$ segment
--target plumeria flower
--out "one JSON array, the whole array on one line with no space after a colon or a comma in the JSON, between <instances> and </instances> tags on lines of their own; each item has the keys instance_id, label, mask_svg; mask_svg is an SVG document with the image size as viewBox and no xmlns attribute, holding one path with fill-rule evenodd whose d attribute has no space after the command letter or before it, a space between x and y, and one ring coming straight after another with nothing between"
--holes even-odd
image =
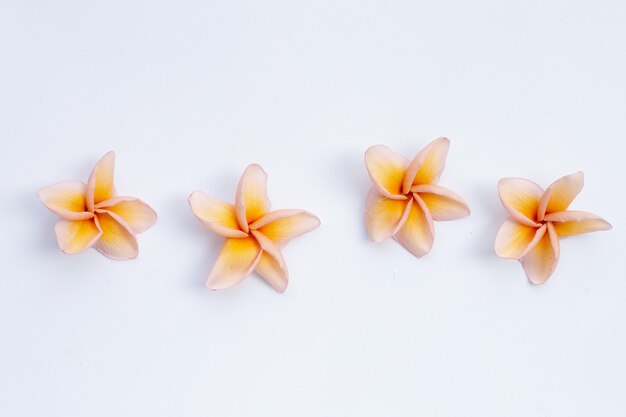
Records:
<instances>
[{"instance_id":1,"label":"plumeria flower","mask_svg":"<svg viewBox=\"0 0 626 417\"><path fill-rule=\"evenodd\" d=\"M530 282L534 284L542 284L547 281L556 268L560 250L559 239L568 236L611 229L611 225L606 221L597 215L580 211L567 211L568 207L584 186L584 177L581 171L559 179L550 185L545 191L535 183L522 178L502 178L498 184L498 192L503 205L510 216L501 226L496 236L495 245L496 254L501 257L520 260Z\"/></svg>"},{"instance_id":2,"label":"plumeria flower","mask_svg":"<svg viewBox=\"0 0 626 417\"><path fill-rule=\"evenodd\" d=\"M228 288L238 284L254 270L277 291L281 293L286 290L288 283L288 270L280 249L291 239L317 228L321 223L316 216L303 210L289 209L270 211L270 202L267 196L267 175L259 164L251 164L245 170L240 180L236 193L234 206L199 191L194 191L188 199L194 215L210 230L224 237L225 241L220 253L206 281L207 288L214 290Z\"/></svg>"},{"instance_id":3,"label":"plumeria flower","mask_svg":"<svg viewBox=\"0 0 626 417\"><path fill-rule=\"evenodd\" d=\"M115 155L112 151L102 157L93 170L86 184L79 181L70 181L58 183L44 188L37 192L38 196L47 207L61 218L56 224L55 229L58 244L61 250L68 254L77 254L93 246L104 255L113 259L132 259L138 256L138 246L136 235L146 230L154 224L157 218L155 211L145 203L134 197L117 196L113 182Z\"/></svg>"},{"instance_id":4,"label":"plumeria flower","mask_svg":"<svg viewBox=\"0 0 626 417\"><path fill-rule=\"evenodd\" d=\"M411 162L382 145L371 146L365 153L365 161L369 175L374 184L367 197L365 217L366 228L371 239L375 242L380 242L392 237L416 257L424 256L431 250L434 240L434 231L433 220L455 220L469 215L470 211L464 200L452 191L437 184L444 168L449 145L448 138L438 138L419 152Z\"/></svg>"}]
</instances>

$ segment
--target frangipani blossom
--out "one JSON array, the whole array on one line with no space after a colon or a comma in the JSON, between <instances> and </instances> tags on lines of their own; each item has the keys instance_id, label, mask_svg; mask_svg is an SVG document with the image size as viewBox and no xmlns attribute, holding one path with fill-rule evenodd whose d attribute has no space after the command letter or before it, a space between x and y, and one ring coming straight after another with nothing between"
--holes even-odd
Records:
<instances>
[{"instance_id":1,"label":"frangipani blossom","mask_svg":"<svg viewBox=\"0 0 626 417\"><path fill-rule=\"evenodd\" d=\"M95 166L86 184L79 181L70 181L58 183L41 189L37 193L43 204L62 219L56 223L55 230L58 244L61 250L68 254L77 254L93 246L104 255L113 259L132 259L138 256L138 246L136 235L146 230L154 224L157 218L155 211L145 203L134 197L117 196L113 182L115 156L114 152L107 152Z\"/></svg>"},{"instance_id":2,"label":"frangipani blossom","mask_svg":"<svg viewBox=\"0 0 626 417\"><path fill-rule=\"evenodd\" d=\"M316 216L303 210L289 209L270 211L270 202L267 196L267 175L259 164L251 164L245 170L238 185L234 205L222 201L199 191L194 191L188 199L194 215L210 230L226 238L223 247L206 281L207 287L212 290L229 288L238 284L254 270L277 291L281 293L286 290L288 283L288 270L280 249L290 240L319 227L320 221Z\"/></svg>"},{"instance_id":3,"label":"frangipani blossom","mask_svg":"<svg viewBox=\"0 0 626 417\"><path fill-rule=\"evenodd\" d=\"M444 168L450 140L442 137L435 140L418 153L411 162L382 145L371 146L365 153L365 161L369 175L374 184L367 197L365 217L366 228L371 239L377 243L392 237L416 257L424 256L431 250L434 240L434 229L433 220L455 220L469 215L470 211L464 200L452 191L437 184Z\"/></svg>"},{"instance_id":4,"label":"frangipani blossom","mask_svg":"<svg viewBox=\"0 0 626 417\"><path fill-rule=\"evenodd\" d=\"M597 215L580 211L567 211L568 207L584 186L584 177L581 171L559 179L550 185L545 191L535 183L522 178L502 178L498 184L498 192L503 205L510 216L501 226L496 236L495 245L496 254L501 257L520 260L530 282L534 284L542 284L547 281L557 266L560 250L559 239L568 236L611 229L611 225L606 221Z\"/></svg>"}]
</instances>

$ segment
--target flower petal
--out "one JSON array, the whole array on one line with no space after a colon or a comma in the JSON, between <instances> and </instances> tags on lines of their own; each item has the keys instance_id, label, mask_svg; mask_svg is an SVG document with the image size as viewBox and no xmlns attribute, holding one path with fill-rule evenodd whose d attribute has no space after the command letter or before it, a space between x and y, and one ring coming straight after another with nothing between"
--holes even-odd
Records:
<instances>
[{"instance_id":1,"label":"flower petal","mask_svg":"<svg viewBox=\"0 0 626 417\"><path fill-rule=\"evenodd\" d=\"M258 263L262 252L261 248L255 238L250 237L244 238L227 238L217 259L207 279L206 284L208 288L214 290L228 288L238 284L251 272L252 272Z\"/></svg>"},{"instance_id":2,"label":"flower petal","mask_svg":"<svg viewBox=\"0 0 626 417\"><path fill-rule=\"evenodd\" d=\"M247 233L243 232L240 228L237 218L234 205L230 204L210 196L200 191L194 191L190 196L188 200L194 215L210 230L225 237L238 238L246 237Z\"/></svg>"},{"instance_id":3,"label":"flower petal","mask_svg":"<svg viewBox=\"0 0 626 417\"><path fill-rule=\"evenodd\" d=\"M503 178L498 183L498 191L500 199L503 205L512 218L521 223L530 226L538 227L540 225L536 221L537 212L540 200L543 190L538 185L531 181L521 178Z\"/></svg>"},{"instance_id":4,"label":"flower petal","mask_svg":"<svg viewBox=\"0 0 626 417\"><path fill-rule=\"evenodd\" d=\"M448 138L440 137L432 142L419 152L411 162L406 172L403 182L403 193L407 194L413 185L437 183L442 172L445 167L445 163L450 143Z\"/></svg>"},{"instance_id":5,"label":"flower petal","mask_svg":"<svg viewBox=\"0 0 626 417\"><path fill-rule=\"evenodd\" d=\"M86 188L85 184L79 181L69 181L59 183L40 189L37 194L46 207L59 216L67 220L76 220L89 219L93 217L92 213L86 211L87 207L86 202Z\"/></svg>"},{"instance_id":6,"label":"flower petal","mask_svg":"<svg viewBox=\"0 0 626 417\"><path fill-rule=\"evenodd\" d=\"M259 263L256 266L256 272L262 277L277 291L282 293L286 290L288 282L288 272L287 267L281 252L276 244L262 233L256 230L251 230L252 234L257 240L263 250Z\"/></svg>"},{"instance_id":7,"label":"flower petal","mask_svg":"<svg viewBox=\"0 0 626 417\"><path fill-rule=\"evenodd\" d=\"M519 223L512 219L506 219L503 223L497 233L495 243L495 251L497 256L505 258L519 259L526 251L536 235L538 229Z\"/></svg>"},{"instance_id":8,"label":"flower petal","mask_svg":"<svg viewBox=\"0 0 626 417\"><path fill-rule=\"evenodd\" d=\"M537 230L537 236L542 233L541 237L537 239L536 244L528 249L521 259L522 265L527 276L530 282L537 285L545 283L551 275L557 266L559 255L559 241L555 230L551 223L548 223Z\"/></svg>"},{"instance_id":9,"label":"flower petal","mask_svg":"<svg viewBox=\"0 0 626 417\"><path fill-rule=\"evenodd\" d=\"M563 237L592 232L610 230L612 227L606 220L594 214L580 211L563 211L561 212L554 212L545 215L544 220L552 223L558 235Z\"/></svg>"},{"instance_id":10,"label":"flower petal","mask_svg":"<svg viewBox=\"0 0 626 417\"><path fill-rule=\"evenodd\" d=\"M268 237L261 232L257 230L251 230L251 234L257 239L257 241L263 250L278 261L281 266L285 265L284 264L284 260L281 252L279 247Z\"/></svg>"},{"instance_id":11,"label":"flower petal","mask_svg":"<svg viewBox=\"0 0 626 417\"><path fill-rule=\"evenodd\" d=\"M442 221L459 219L470 215L470 210L463 198L450 190L440 186L432 184L425 184L412 187L411 191L418 194L427 206L433 220Z\"/></svg>"},{"instance_id":12,"label":"flower petal","mask_svg":"<svg viewBox=\"0 0 626 417\"><path fill-rule=\"evenodd\" d=\"M274 258L266 252L263 251L255 270L260 276L278 292L282 293L286 290L288 283L288 271L286 265L282 265Z\"/></svg>"},{"instance_id":13,"label":"flower petal","mask_svg":"<svg viewBox=\"0 0 626 417\"><path fill-rule=\"evenodd\" d=\"M240 180L237 191L235 204L236 214L240 227L246 234L249 230L248 225L264 215L270 208L270 202L267 196L267 175L260 165L256 164L251 164L245 170Z\"/></svg>"},{"instance_id":14,"label":"flower petal","mask_svg":"<svg viewBox=\"0 0 626 417\"><path fill-rule=\"evenodd\" d=\"M95 246L97 250L106 256L113 259L120 260L132 259L138 257L138 244L135 235L123 219L115 213L106 211L99 208L96 212L96 220L99 226L102 231L102 235Z\"/></svg>"},{"instance_id":15,"label":"flower petal","mask_svg":"<svg viewBox=\"0 0 626 417\"><path fill-rule=\"evenodd\" d=\"M113 182L114 178L114 173L115 153L110 151L99 160L92 172L87 183L87 205L88 211L93 211L95 204L99 203L112 197L115 195L115 190Z\"/></svg>"},{"instance_id":16,"label":"flower petal","mask_svg":"<svg viewBox=\"0 0 626 417\"><path fill-rule=\"evenodd\" d=\"M434 229L432 219L424 202L417 194L413 194L414 201L410 208L410 212L406 220L394 237L397 241L416 257L420 257L425 255L431 250L434 240Z\"/></svg>"},{"instance_id":17,"label":"flower petal","mask_svg":"<svg viewBox=\"0 0 626 417\"><path fill-rule=\"evenodd\" d=\"M397 154L387 147L383 145L376 145L367 149L365 153L365 163L370 177L380 192L388 198L404 200L408 198L402 192L402 185L406 169L408 166L408 160L402 156Z\"/></svg>"},{"instance_id":18,"label":"flower petal","mask_svg":"<svg viewBox=\"0 0 626 417\"><path fill-rule=\"evenodd\" d=\"M546 213L560 212L566 210L574 199L582 189L584 184L584 176L581 171L561 178L554 182L546 189L541 198L538 210L538 220L541 221Z\"/></svg>"},{"instance_id":19,"label":"flower petal","mask_svg":"<svg viewBox=\"0 0 626 417\"><path fill-rule=\"evenodd\" d=\"M115 213L119 216L129 225L133 232L137 234L143 232L152 226L157 221L157 214L148 204L134 197L114 197L99 203L94 207L97 209L106 209L106 211Z\"/></svg>"},{"instance_id":20,"label":"flower petal","mask_svg":"<svg viewBox=\"0 0 626 417\"><path fill-rule=\"evenodd\" d=\"M369 192L366 204L365 218L365 222L368 234L373 242L379 242L383 241L391 237L398 232L399 228L403 225L409 215L413 199L407 200L392 200L379 193L375 186Z\"/></svg>"},{"instance_id":21,"label":"flower petal","mask_svg":"<svg viewBox=\"0 0 626 417\"><path fill-rule=\"evenodd\" d=\"M76 254L82 252L91 247L98 241L102 233L95 221L93 219L75 220L60 220L55 226L55 230L58 244L61 250L67 254Z\"/></svg>"},{"instance_id":22,"label":"flower petal","mask_svg":"<svg viewBox=\"0 0 626 417\"><path fill-rule=\"evenodd\" d=\"M250 229L260 231L278 245L284 245L290 240L305 233L315 229L320 226L320 220L313 214L303 210L291 209L284 209L271 212L262 217L250 225Z\"/></svg>"}]
</instances>

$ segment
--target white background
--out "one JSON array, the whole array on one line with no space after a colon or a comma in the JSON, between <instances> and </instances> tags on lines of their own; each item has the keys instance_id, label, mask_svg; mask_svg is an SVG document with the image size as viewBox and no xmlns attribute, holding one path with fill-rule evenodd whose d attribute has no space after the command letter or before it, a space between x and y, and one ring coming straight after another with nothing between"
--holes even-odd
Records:
<instances>
[{"instance_id":1,"label":"white background","mask_svg":"<svg viewBox=\"0 0 626 417\"><path fill-rule=\"evenodd\" d=\"M43 2L3 0L0 4L1 275L0 284L0 415L8 417L313 416L625 416L626 410L625 140L626 8L624 1L416 2L331 1L199 2ZM274 208L304 208L319 215L323 227L292 242L284 251L292 278L287 292L281 296L254 275L232 290L209 292L203 284L221 243L193 217L185 199L195 188L232 202L239 177L248 163L259 162L269 174L269 192ZM471 218L436 225L435 247L427 257L416 260L395 242L369 243L362 222L364 200L370 185L362 159L366 147L382 142L410 158L437 135L453 141L441 183L464 196L472 208ZM505 215L496 194L496 181L503 176L523 176L544 185L579 169L586 173L586 186L571 208L599 213L614 225L613 231L563 240L559 268L547 284L537 288L528 283L518 262L496 258L492 249L495 232ZM140 196L159 212L158 224L140 236L140 258L125 262L110 261L94 250L75 256L63 255L55 244L55 216L38 201L34 191L56 181L86 178L97 159L109 149L117 152L116 186L122 194Z\"/></svg>"}]
</instances>

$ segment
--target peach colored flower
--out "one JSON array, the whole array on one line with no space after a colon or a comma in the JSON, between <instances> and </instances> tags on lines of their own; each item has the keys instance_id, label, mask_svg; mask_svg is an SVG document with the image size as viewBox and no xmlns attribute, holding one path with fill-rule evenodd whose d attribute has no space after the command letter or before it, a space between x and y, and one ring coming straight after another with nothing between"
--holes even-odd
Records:
<instances>
[{"instance_id":1,"label":"peach colored flower","mask_svg":"<svg viewBox=\"0 0 626 417\"><path fill-rule=\"evenodd\" d=\"M568 207L584 186L584 177L581 171L559 179L550 185L545 191L535 183L522 178L502 178L498 184L498 192L503 205L510 216L501 226L496 236L495 245L496 254L501 257L520 260L530 282L534 284L542 284L547 281L557 266L560 251L559 238L585 233L611 229L611 225L597 215L580 211L567 211Z\"/></svg>"},{"instance_id":2,"label":"peach colored flower","mask_svg":"<svg viewBox=\"0 0 626 417\"><path fill-rule=\"evenodd\" d=\"M365 161L369 175L374 184L367 197L365 217L365 223L369 236L376 243L392 237L416 257L424 256L431 250L434 240L434 231L433 220L455 220L469 215L470 211L464 200L453 192L437 184L444 168L450 140L442 137L435 140L418 153L411 162L382 145L371 146L365 153Z\"/></svg>"},{"instance_id":3,"label":"peach colored flower","mask_svg":"<svg viewBox=\"0 0 626 417\"><path fill-rule=\"evenodd\" d=\"M79 181L70 181L58 183L41 189L37 193L43 204L62 219L56 223L55 230L58 244L62 251L68 254L80 253L93 246L104 255L113 259L132 259L138 256L138 244L135 235L146 230L155 223L157 216L153 209L145 203L134 197L117 196L113 182L115 154L109 151L96 165L90 176L86 185Z\"/></svg>"},{"instance_id":4,"label":"peach colored flower","mask_svg":"<svg viewBox=\"0 0 626 417\"><path fill-rule=\"evenodd\" d=\"M293 209L285 209L270 212L270 202L267 196L267 175L259 164L251 164L245 170L240 180L235 197L235 205L224 202L199 191L194 191L188 199L194 215L210 230L224 237L225 241L221 251L205 283L209 289L216 290L235 286L254 270L278 292L284 292L288 284L288 270L280 249L291 239L317 228L321 223L316 216L303 210Z\"/></svg>"}]
</instances>

